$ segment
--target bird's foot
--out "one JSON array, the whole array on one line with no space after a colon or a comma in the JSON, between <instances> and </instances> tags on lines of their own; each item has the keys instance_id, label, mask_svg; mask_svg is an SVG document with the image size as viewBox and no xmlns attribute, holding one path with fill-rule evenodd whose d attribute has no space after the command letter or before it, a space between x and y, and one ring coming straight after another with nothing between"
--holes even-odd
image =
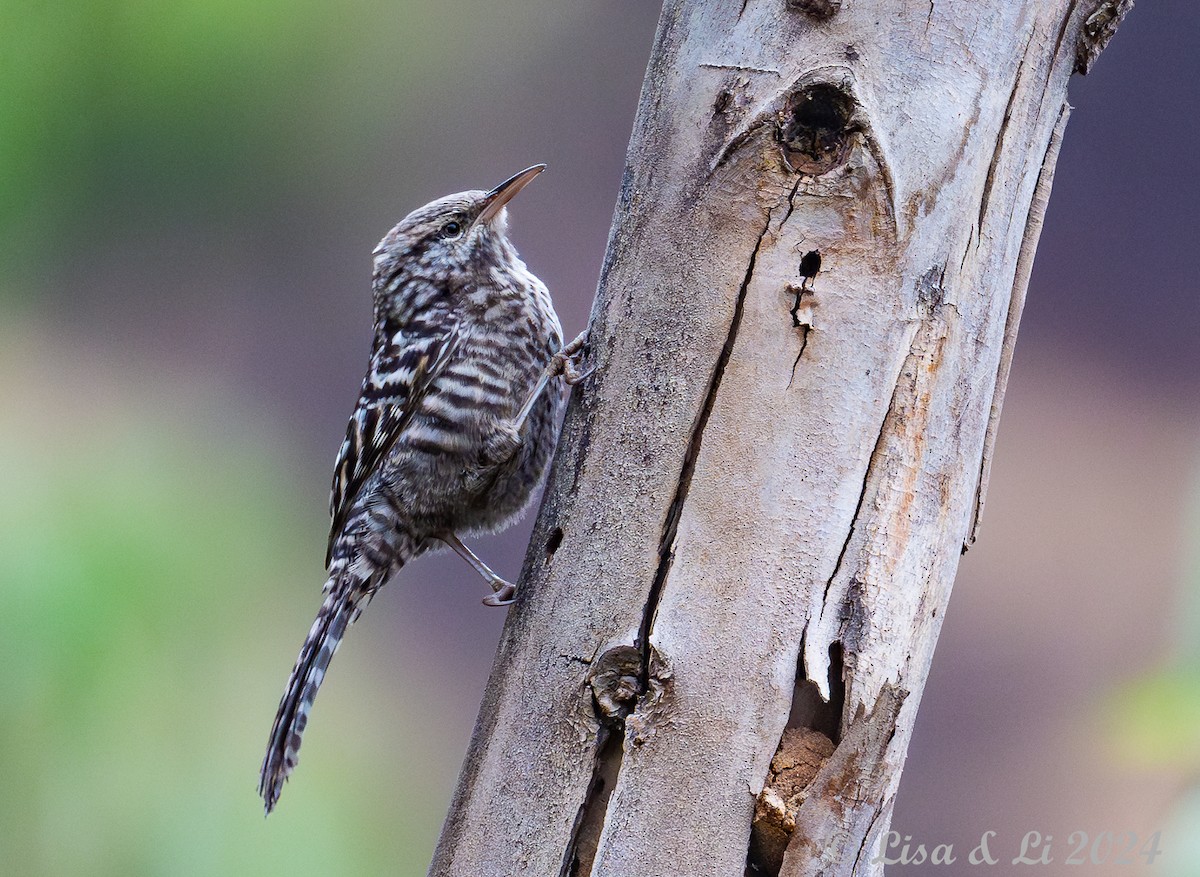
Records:
<instances>
[{"instance_id":1,"label":"bird's foot","mask_svg":"<svg viewBox=\"0 0 1200 877\"><path fill-rule=\"evenodd\" d=\"M495 592L483 598L482 602L486 605L497 607L507 606L513 602L515 598L516 589L515 585L497 577L491 580L491 584Z\"/></svg>"},{"instance_id":2,"label":"bird's foot","mask_svg":"<svg viewBox=\"0 0 1200 877\"><path fill-rule=\"evenodd\" d=\"M515 586L502 578L492 570L472 551L463 543L453 531L445 531L435 537L442 540L472 566L490 585L494 593L484 598L482 602L491 606L504 606L513 602L516 590Z\"/></svg>"},{"instance_id":3,"label":"bird's foot","mask_svg":"<svg viewBox=\"0 0 1200 877\"><path fill-rule=\"evenodd\" d=\"M581 382L590 376L595 370L594 364L582 370L579 370L572 359L568 359L564 364L563 373L564 382L569 386L573 386Z\"/></svg>"},{"instance_id":4,"label":"bird's foot","mask_svg":"<svg viewBox=\"0 0 1200 877\"><path fill-rule=\"evenodd\" d=\"M562 375L566 384L572 386L581 382L591 375L595 369L594 365L586 368L582 367L585 359L584 349L589 339L589 333L586 329L555 355L552 366L555 372Z\"/></svg>"}]
</instances>

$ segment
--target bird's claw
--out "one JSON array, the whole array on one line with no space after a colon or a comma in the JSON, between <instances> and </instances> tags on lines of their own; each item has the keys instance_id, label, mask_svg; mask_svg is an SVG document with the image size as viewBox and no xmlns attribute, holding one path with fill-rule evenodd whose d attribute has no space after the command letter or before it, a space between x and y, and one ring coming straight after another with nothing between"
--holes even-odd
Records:
<instances>
[{"instance_id":1,"label":"bird's claw","mask_svg":"<svg viewBox=\"0 0 1200 877\"><path fill-rule=\"evenodd\" d=\"M573 340L563 347L561 352L570 357L572 357L581 351L587 343L589 338L589 330L585 329L576 336Z\"/></svg>"},{"instance_id":2,"label":"bird's claw","mask_svg":"<svg viewBox=\"0 0 1200 877\"><path fill-rule=\"evenodd\" d=\"M586 329L554 355L552 366L554 373L562 376L566 385L573 386L583 381L595 371L594 365L584 368L580 367L585 357L583 353L589 338L589 333Z\"/></svg>"},{"instance_id":3,"label":"bird's claw","mask_svg":"<svg viewBox=\"0 0 1200 877\"><path fill-rule=\"evenodd\" d=\"M516 589L515 585L501 579L496 579L491 583L496 592L485 597L481 601L486 605L496 607L506 606L514 602L515 598Z\"/></svg>"}]
</instances>

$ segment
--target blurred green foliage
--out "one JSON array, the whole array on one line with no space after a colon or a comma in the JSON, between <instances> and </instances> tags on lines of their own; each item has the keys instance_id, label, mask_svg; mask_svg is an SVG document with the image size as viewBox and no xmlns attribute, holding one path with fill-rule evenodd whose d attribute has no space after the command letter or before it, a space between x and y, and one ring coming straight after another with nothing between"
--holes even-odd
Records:
<instances>
[{"instance_id":1,"label":"blurred green foliage","mask_svg":"<svg viewBox=\"0 0 1200 877\"><path fill-rule=\"evenodd\" d=\"M1124 760L1142 768L1165 769L1182 774L1188 773L1200 777L1200 666L1189 665L1171 667L1119 687L1106 708L1110 724L1109 738L1117 745Z\"/></svg>"},{"instance_id":2,"label":"blurred green foliage","mask_svg":"<svg viewBox=\"0 0 1200 877\"><path fill-rule=\"evenodd\" d=\"M48 332L34 303L68 266L77 284L98 252L112 264L138 257L130 242L154 244L162 230L218 230L221 241L256 232L297 198L319 206L353 201L354 193L318 194L323 183L370 155L411 169L414 159L396 147L397 132L433 123L455 109L454 93L524 63L574 7L551 0L529 0L541 15L477 15L482 3L356 0L334 5L303 0L182 0L167 4L132 0L0 3L0 425L0 661L0 875L25 875L423 874L450 791L444 780L461 756L427 728L445 725L441 704L422 697L418 714L404 708L405 688L424 683L421 666L389 667L386 629L367 619L332 669L296 780L267 822L254 792L257 767L285 676L320 599L324 498L298 497L302 476L287 471L288 446L260 416L200 390L205 374L164 375L153 361L113 365L125 352L98 338L91 358L79 350L82 339ZM387 761L359 739L390 743ZM204 318L221 325L236 317L222 312ZM158 289L138 300L156 308Z\"/></svg>"},{"instance_id":3,"label":"blurred green foliage","mask_svg":"<svg viewBox=\"0 0 1200 877\"><path fill-rule=\"evenodd\" d=\"M165 200L208 190L210 202L231 186L269 172L297 131L280 97L306 86L306 78L319 76L317 4L272 2L236 3L223 0L190 0L169 4L84 0L66 3L9 2L0 7L0 187L0 234L10 246L38 251L38 242L61 240L64 230L77 233L100 216L108 222L128 211L161 208Z\"/></svg>"},{"instance_id":4,"label":"blurred green foliage","mask_svg":"<svg viewBox=\"0 0 1200 877\"><path fill-rule=\"evenodd\" d=\"M1104 701L1105 739L1121 763L1138 771L1149 771L1168 777L1172 798L1162 831L1164 856L1159 866L1165 877L1197 877L1200 873L1200 466L1191 495L1191 507L1184 521L1186 567L1175 612L1177 642L1173 657L1156 671L1119 683Z\"/></svg>"},{"instance_id":5,"label":"blurred green foliage","mask_svg":"<svg viewBox=\"0 0 1200 877\"><path fill-rule=\"evenodd\" d=\"M0 409L23 413L0 421L0 549L3 555L0 625L0 801L0 871L6 875L64 875L423 874L448 790L429 789L426 720L407 715L396 701L397 686L369 669L384 662L380 627L367 624L339 660L299 775L304 794L288 789L278 812L265 822L254 789L259 758L289 663L319 598L320 509L299 517L295 481L283 467L287 444L246 429L253 416L231 417L229 406L195 391L146 380L133 392L126 376L94 363L49 361L41 344L29 336L0 345ZM359 735L396 746L387 764L380 766L378 746L354 746Z\"/></svg>"},{"instance_id":6,"label":"blurred green foliage","mask_svg":"<svg viewBox=\"0 0 1200 877\"><path fill-rule=\"evenodd\" d=\"M1186 568L1183 572L1178 604L1171 615L1176 621L1174 654L1169 662L1157 671L1119 684L1104 708L1110 728L1108 736L1123 759L1142 768L1165 769L1179 775L1200 778L1200 469L1199 465L1191 495L1191 507L1183 522Z\"/></svg>"},{"instance_id":7,"label":"blurred green foliage","mask_svg":"<svg viewBox=\"0 0 1200 877\"><path fill-rule=\"evenodd\" d=\"M82 246L146 224L156 213L174 213L181 223L235 217L284 196L302 181L308 186L332 165L349 165L399 125L411 108L449 88L463 87L498 64L515 65L525 54L509 47L534 45L546 33L529 33L529 23L548 30L566 14L547 0L537 0L548 14L515 22L469 14L471 5L359 0L334 5L302 0L183 0L167 4L130 0L74 0L50 3L11 0L0 5L0 257L5 271L31 267L66 240ZM9 295L21 288L0 286Z\"/></svg>"}]
</instances>

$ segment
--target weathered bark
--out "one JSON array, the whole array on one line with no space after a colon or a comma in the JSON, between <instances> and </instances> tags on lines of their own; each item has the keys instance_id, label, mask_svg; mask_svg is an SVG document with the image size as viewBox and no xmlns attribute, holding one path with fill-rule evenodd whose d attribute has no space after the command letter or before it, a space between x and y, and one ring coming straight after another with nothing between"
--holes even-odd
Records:
<instances>
[{"instance_id":1,"label":"weathered bark","mask_svg":"<svg viewBox=\"0 0 1200 877\"><path fill-rule=\"evenodd\" d=\"M1012 347L1068 107L1067 78L1090 64L1130 3L1089 0L749 1L667 0L647 75L594 314L592 344L597 371L576 393L462 776L430 873L436 875L739 875L746 869L753 823L785 832L755 845L759 868L789 874L878 874L873 858L888 821L916 711L960 554L975 536ZM768 771L787 727L810 729L787 740L831 738L829 758L783 752L775 770ZM818 249L824 263L811 292L801 290L798 261ZM763 785L785 774L805 787L785 793Z\"/></svg>"}]
</instances>

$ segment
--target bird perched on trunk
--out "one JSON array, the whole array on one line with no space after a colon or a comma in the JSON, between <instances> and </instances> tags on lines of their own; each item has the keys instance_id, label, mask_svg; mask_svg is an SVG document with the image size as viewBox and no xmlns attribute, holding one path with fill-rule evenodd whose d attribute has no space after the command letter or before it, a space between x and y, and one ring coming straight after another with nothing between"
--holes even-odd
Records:
<instances>
[{"instance_id":1,"label":"bird perched on trunk","mask_svg":"<svg viewBox=\"0 0 1200 877\"><path fill-rule=\"evenodd\" d=\"M409 560L443 543L461 555L493 588L485 603L501 606L511 602L515 591L461 542L458 533L499 530L520 515L542 477L554 447L564 393L552 380L561 374L569 384L582 379L573 362L583 348L586 332L564 348L560 324L545 284L529 272L506 236L506 204L546 166L534 165L489 191L469 191L441 198L413 212L389 232L373 253L374 338L368 370L337 458L331 496L325 597L284 690L261 769L259 790L269 814L297 761L301 739L315 695L344 633L385 581Z\"/></svg>"}]
</instances>

